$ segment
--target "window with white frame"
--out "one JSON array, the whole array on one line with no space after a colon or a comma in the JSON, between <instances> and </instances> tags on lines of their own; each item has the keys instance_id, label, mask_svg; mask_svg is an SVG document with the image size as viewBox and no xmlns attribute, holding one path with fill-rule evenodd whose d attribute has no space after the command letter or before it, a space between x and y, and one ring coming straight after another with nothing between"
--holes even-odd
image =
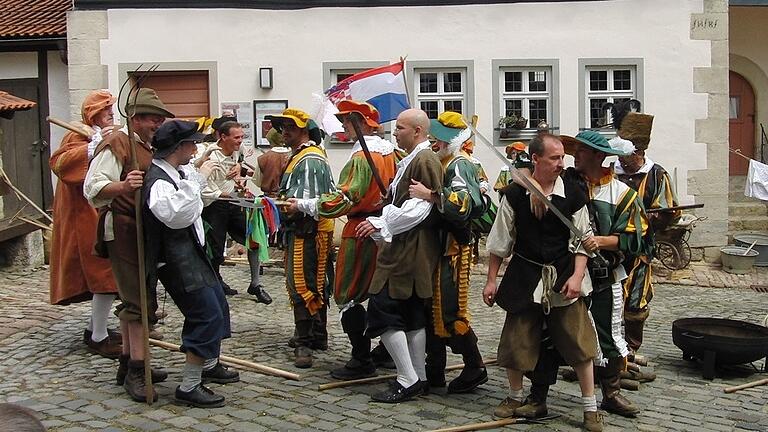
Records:
<instances>
[{"instance_id":1,"label":"window with white frame","mask_svg":"<svg viewBox=\"0 0 768 432\"><path fill-rule=\"evenodd\" d=\"M466 110L467 90L466 69L462 68L442 68L438 69L414 69L415 81L414 85L416 101L416 106L425 111L430 119L436 119L443 111L452 111L464 114Z\"/></svg>"},{"instance_id":2,"label":"window with white frame","mask_svg":"<svg viewBox=\"0 0 768 432\"><path fill-rule=\"evenodd\" d=\"M542 122L551 123L552 115L552 68L546 67L509 67L501 68L499 73L500 105L500 112L503 117L523 117L528 120L524 128L535 128Z\"/></svg>"},{"instance_id":3,"label":"window with white frame","mask_svg":"<svg viewBox=\"0 0 768 432\"><path fill-rule=\"evenodd\" d=\"M602 108L607 103L618 103L637 98L637 78L636 65L624 65L622 66L587 66L585 73L586 105L585 116L586 124L593 128L599 128L613 121L610 112Z\"/></svg>"}]
</instances>

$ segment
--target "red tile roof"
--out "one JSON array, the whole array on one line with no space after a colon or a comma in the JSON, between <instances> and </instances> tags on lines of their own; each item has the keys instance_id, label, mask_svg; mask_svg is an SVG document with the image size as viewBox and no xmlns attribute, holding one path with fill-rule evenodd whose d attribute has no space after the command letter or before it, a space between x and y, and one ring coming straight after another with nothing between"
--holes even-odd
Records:
<instances>
[{"instance_id":1,"label":"red tile roof","mask_svg":"<svg viewBox=\"0 0 768 432\"><path fill-rule=\"evenodd\" d=\"M3 0L0 10L0 39L36 38L45 37L62 37L66 35L66 12L71 9L72 0Z\"/></svg>"},{"instance_id":2,"label":"red tile roof","mask_svg":"<svg viewBox=\"0 0 768 432\"><path fill-rule=\"evenodd\" d=\"M30 109L36 105L36 103L31 101L26 100L12 95L4 91L0 91L0 113L12 111L17 111Z\"/></svg>"}]
</instances>

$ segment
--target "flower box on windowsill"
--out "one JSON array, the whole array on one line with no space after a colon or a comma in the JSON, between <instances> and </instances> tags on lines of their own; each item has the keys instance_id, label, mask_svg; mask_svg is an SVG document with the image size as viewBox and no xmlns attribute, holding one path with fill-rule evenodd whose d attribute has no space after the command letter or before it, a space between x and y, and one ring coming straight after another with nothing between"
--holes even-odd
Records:
<instances>
[{"instance_id":1,"label":"flower box on windowsill","mask_svg":"<svg viewBox=\"0 0 768 432\"><path fill-rule=\"evenodd\" d=\"M544 131L548 133L556 133L560 128L545 128L547 129L529 128L520 129L512 128L495 128L496 131L499 131L499 139L529 139L536 135L539 131Z\"/></svg>"}]
</instances>

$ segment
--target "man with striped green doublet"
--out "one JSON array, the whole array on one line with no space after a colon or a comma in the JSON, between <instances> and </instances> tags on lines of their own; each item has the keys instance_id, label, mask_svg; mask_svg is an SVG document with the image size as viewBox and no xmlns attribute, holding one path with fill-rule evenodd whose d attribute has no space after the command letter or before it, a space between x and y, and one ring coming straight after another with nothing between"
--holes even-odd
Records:
<instances>
[{"instance_id":1,"label":"man with striped green doublet","mask_svg":"<svg viewBox=\"0 0 768 432\"><path fill-rule=\"evenodd\" d=\"M326 328L327 302L334 275L332 261L334 220L314 217L299 214L281 215L284 231L286 282L290 300L293 307L295 324L295 366L308 369L313 363L313 349L327 349L327 332ZM288 107L281 115L266 118L280 131L285 142L293 151L281 180L279 195L284 198L313 199L335 190L331 169L324 151L318 144L322 138L321 130L306 112Z\"/></svg>"},{"instance_id":2,"label":"man with striped green doublet","mask_svg":"<svg viewBox=\"0 0 768 432\"><path fill-rule=\"evenodd\" d=\"M341 324L352 345L351 359L344 365L330 372L335 379L350 380L373 376L376 370L371 354L371 339L365 336L366 310L362 303L368 299L368 288L376 266L377 245L371 238L356 238L355 228L369 216L381 216L383 195L375 180L376 174L387 188L395 175L398 157L393 144L374 134L379 127L379 112L369 103L346 100L338 104L339 111L336 115L343 124L346 136L355 143L349 159L341 171L337 189L318 198L306 199L290 199L289 211L299 211L310 216L330 219L346 216L347 221L343 229L335 275L334 300L341 310ZM360 126L373 166L368 162L351 121L357 121Z\"/></svg>"},{"instance_id":3,"label":"man with striped green doublet","mask_svg":"<svg viewBox=\"0 0 768 432\"><path fill-rule=\"evenodd\" d=\"M622 264L623 256L641 254L647 246L645 235L648 228L648 221L636 191L614 177L613 169L603 167L603 162L608 155L622 155L628 153L625 149L613 146L600 134L594 131L582 131L574 138L561 136L567 153L574 155L576 167L566 170L565 176L579 182L590 197L589 209L595 235L584 241L584 248L591 253L599 251L605 260L590 259L588 266L593 285L591 312L598 332L600 365L596 370L603 395L601 406L604 410L628 417L635 417L640 411L620 393L620 373L624 368L629 353L622 329L623 319L623 291L622 282L628 277Z\"/></svg>"}]
</instances>

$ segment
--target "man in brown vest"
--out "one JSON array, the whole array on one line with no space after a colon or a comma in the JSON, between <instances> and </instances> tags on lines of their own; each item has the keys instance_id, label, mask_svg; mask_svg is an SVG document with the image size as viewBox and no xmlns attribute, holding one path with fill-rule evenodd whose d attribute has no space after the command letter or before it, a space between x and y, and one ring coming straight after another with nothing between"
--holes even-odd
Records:
<instances>
[{"instance_id":1,"label":"man in brown vest","mask_svg":"<svg viewBox=\"0 0 768 432\"><path fill-rule=\"evenodd\" d=\"M174 118L152 89L142 87L136 95L129 98L125 108L135 139L135 161L132 152L127 127L112 133L98 145L86 176L83 189L84 195L91 205L99 209L99 221L97 231L96 251L100 256L109 257L122 303L116 308L120 321L123 342L116 382L122 385L133 400L143 402L148 397L156 398L157 394L147 395L144 380L144 357L140 299L136 221L134 201L134 192L142 186L144 173L151 164L152 154L150 144L155 132L168 117ZM157 301L155 292L148 292L148 318L150 323L156 322ZM156 369L152 374L153 382L159 382L167 378L167 373Z\"/></svg>"},{"instance_id":2,"label":"man in brown vest","mask_svg":"<svg viewBox=\"0 0 768 432\"><path fill-rule=\"evenodd\" d=\"M442 166L427 138L430 125L426 112L410 108L397 117L395 135L399 146L409 154L397 164L397 173L389 188L381 216L371 216L357 226L356 233L359 238L370 237L378 242L379 251L369 290L368 321L365 335L371 338L379 336L392 357L397 369L397 383L384 391L371 396L375 402L398 403L424 393L427 384L425 365L426 331L425 300L432 297L433 277L441 255L440 241L436 226L439 216L431 201L410 197L409 186L415 181L436 192L442 186L443 174Z\"/></svg>"}]
</instances>

